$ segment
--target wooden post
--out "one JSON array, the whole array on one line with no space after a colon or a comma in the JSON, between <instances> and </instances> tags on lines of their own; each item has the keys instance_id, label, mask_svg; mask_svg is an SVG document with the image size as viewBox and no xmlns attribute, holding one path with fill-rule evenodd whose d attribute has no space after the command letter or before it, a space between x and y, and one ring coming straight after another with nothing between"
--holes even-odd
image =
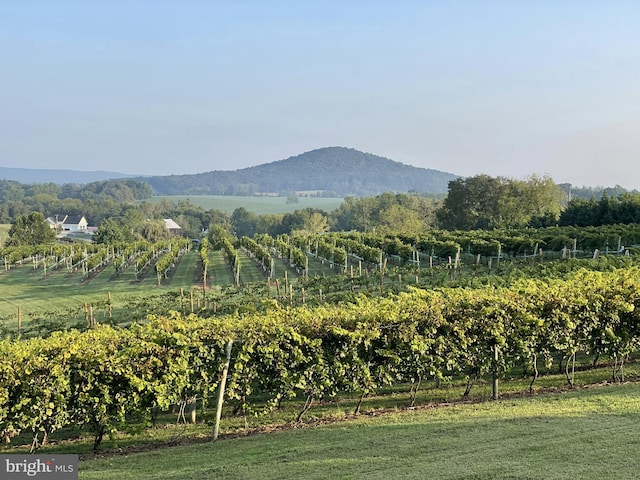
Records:
<instances>
[{"instance_id":1,"label":"wooden post","mask_svg":"<svg viewBox=\"0 0 640 480\"><path fill-rule=\"evenodd\" d=\"M189 405L189 415L190 423L195 424L197 420L197 397L195 394L194 396L188 399L187 402Z\"/></svg>"},{"instance_id":2,"label":"wooden post","mask_svg":"<svg viewBox=\"0 0 640 480\"><path fill-rule=\"evenodd\" d=\"M21 334L21 328L22 316L21 307L18 306L17 309L18 328L18 336L22 335Z\"/></svg>"},{"instance_id":3,"label":"wooden post","mask_svg":"<svg viewBox=\"0 0 640 480\"><path fill-rule=\"evenodd\" d=\"M213 441L217 440L219 433L219 428L224 398L224 393L231 359L231 355L233 340L229 340L226 347L226 360L223 369L222 375L219 386L218 400L217 404L216 413L216 418L213 433Z\"/></svg>"},{"instance_id":4,"label":"wooden post","mask_svg":"<svg viewBox=\"0 0 640 480\"><path fill-rule=\"evenodd\" d=\"M498 346L496 343L493 347L494 353L494 363L492 379L493 380L492 385L492 396L493 400L497 400L499 396L498 387L498 365L499 355Z\"/></svg>"},{"instance_id":5,"label":"wooden post","mask_svg":"<svg viewBox=\"0 0 640 480\"><path fill-rule=\"evenodd\" d=\"M108 292L108 304L109 314L109 318L112 318L112 303L111 294L112 293Z\"/></svg>"},{"instance_id":6,"label":"wooden post","mask_svg":"<svg viewBox=\"0 0 640 480\"><path fill-rule=\"evenodd\" d=\"M190 294L190 303L191 313L194 313L194 301L193 292L191 289Z\"/></svg>"}]
</instances>

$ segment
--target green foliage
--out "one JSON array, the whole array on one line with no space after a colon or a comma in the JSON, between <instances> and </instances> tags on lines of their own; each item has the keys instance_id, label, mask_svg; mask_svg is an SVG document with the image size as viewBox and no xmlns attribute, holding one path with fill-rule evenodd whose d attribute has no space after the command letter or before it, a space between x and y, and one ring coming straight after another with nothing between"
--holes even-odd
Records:
<instances>
[{"instance_id":1,"label":"green foliage","mask_svg":"<svg viewBox=\"0 0 640 480\"><path fill-rule=\"evenodd\" d=\"M148 323L121 330L102 325L85 332L54 333L49 338L0 342L0 433L8 435L31 430L35 439L69 425L91 425L97 449L104 435L133 418L150 417L153 410L196 398L208 398L215 388L222 368L224 345L235 340L227 395L245 415L270 412L289 398L307 398L296 418L300 419L313 402L345 392L366 395L386 386L409 382L416 390L422 380L465 377L468 393L474 381L485 374L506 375L523 362L535 367L540 358L548 365L562 357L565 367L579 353L613 360L613 379L623 380L622 364L640 347L640 271L637 267L609 272L578 271L561 280L522 280L508 287L416 289L380 298L357 297L350 303L290 308L273 299L261 311L237 313L213 319L172 313L150 318ZM567 369L567 382L574 383Z\"/></svg>"},{"instance_id":2,"label":"green foliage","mask_svg":"<svg viewBox=\"0 0 640 480\"><path fill-rule=\"evenodd\" d=\"M112 218L104 220L92 237L93 243L112 244L121 243L130 240L131 234L127 233L131 231Z\"/></svg>"},{"instance_id":3,"label":"green foliage","mask_svg":"<svg viewBox=\"0 0 640 480\"><path fill-rule=\"evenodd\" d=\"M43 214L36 212L32 212L31 214L23 216L18 216L10 229L8 235L7 246L32 246L50 243L54 241L55 237L55 231L51 229L45 220Z\"/></svg>"},{"instance_id":4,"label":"green foliage","mask_svg":"<svg viewBox=\"0 0 640 480\"><path fill-rule=\"evenodd\" d=\"M499 177L495 178L487 175L479 175L463 179L457 179L450 182L448 194L441 209L437 212L438 223L442 228L463 230L478 229L513 228L528 226L534 219L540 224L542 218L558 218L564 196L561 189L549 178L532 176L527 182Z\"/></svg>"},{"instance_id":5,"label":"green foliage","mask_svg":"<svg viewBox=\"0 0 640 480\"><path fill-rule=\"evenodd\" d=\"M603 195L597 202L593 197L589 199L577 198L570 201L567 207L560 216L559 225L592 226L640 223L640 193L624 193L614 197Z\"/></svg>"},{"instance_id":6,"label":"green foliage","mask_svg":"<svg viewBox=\"0 0 640 480\"><path fill-rule=\"evenodd\" d=\"M426 229L433 227L435 223L435 214L438 204L434 198L426 196L386 193L370 198L361 198L347 197L339 208L332 214L334 225L334 230L341 231L351 231L370 232L374 230L384 233L393 231L408 234L417 234Z\"/></svg>"}]
</instances>

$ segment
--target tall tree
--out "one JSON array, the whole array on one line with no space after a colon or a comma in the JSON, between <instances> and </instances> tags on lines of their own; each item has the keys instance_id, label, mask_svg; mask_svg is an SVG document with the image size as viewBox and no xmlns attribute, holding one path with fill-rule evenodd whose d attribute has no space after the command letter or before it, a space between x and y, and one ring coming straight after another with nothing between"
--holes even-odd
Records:
<instances>
[{"instance_id":1,"label":"tall tree","mask_svg":"<svg viewBox=\"0 0 640 480\"><path fill-rule=\"evenodd\" d=\"M533 176L525 181L485 175L480 175L463 179L457 179L449 182L449 193L436 215L441 228L463 230L520 227L529 225L534 221L548 223L557 221L564 195L561 189L548 177Z\"/></svg>"},{"instance_id":2,"label":"tall tree","mask_svg":"<svg viewBox=\"0 0 640 480\"><path fill-rule=\"evenodd\" d=\"M108 244L112 244L124 241L134 236L131 234L127 235L127 229L114 219L106 219L101 224L93 236L93 240L95 243Z\"/></svg>"},{"instance_id":3,"label":"tall tree","mask_svg":"<svg viewBox=\"0 0 640 480\"><path fill-rule=\"evenodd\" d=\"M38 245L53 242L55 239L55 231L50 227L41 213L37 212L33 212L25 216L18 216L10 228L7 246Z\"/></svg>"},{"instance_id":4,"label":"tall tree","mask_svg":"<svg viewBox=\"0 0 640 480\"><path fill-rule=\"evenodd\" d=\"M239 207L232 212L231 221L235 235L239 238L243 236L252 237L256 232L258 219L256 214L247 210L243 207Z\"/></svg>"}]
</instances>

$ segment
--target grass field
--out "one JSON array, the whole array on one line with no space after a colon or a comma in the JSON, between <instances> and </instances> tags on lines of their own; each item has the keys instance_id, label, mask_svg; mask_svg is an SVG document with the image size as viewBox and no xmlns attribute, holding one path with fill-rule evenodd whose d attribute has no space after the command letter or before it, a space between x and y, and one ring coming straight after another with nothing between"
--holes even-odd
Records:
<instances>
[{"instance_id":1,"label":"grass field","mask_svg":"<svg viewBox=\"0 0 640 480\"><path fill-rule=\"evenodd\" d=\"M82 310L85 303L92 305L103 305L110 295L113 316L118 316L119 309L127 307L133 299L147 297L181 289L189 290L199 285L200 279L196 278L198 252L190 252L182 257L170 279L164 281L158 286L156 272L152 269L136 280L133 267L128 268L116 277L114 266L109 266L87 282L81 273L70 273L65 269L49 271L46 278L42 268L35 270L27 265L0 273L0 288L2 292L0 299L0 318L10 319L6 325L11 329L15 328L17 321L17 307L21 309L22 319L25 324L34 318L48 314L53 319L59 314L66 317L70 311L76 311L79 318L85 316ZM103 307L95 312L99 322L103 321L107 315Z\"/></svg>"},{"instance_id":2,"label":"grass field","mask_svg":"<svg viewBox=\"0 0 640 480\"><path fill-rule=\"evenodd\" d=\"M237 208L242 207L256 214L267 214L288 213L309 207L316 208L329 212L338 208L343 201L343 198L298 197L298 203L287 203L287 197L230 196L155 196L150 199L151 202L161 202L164 200L174 203L188 200L189 202L206 210L215 209L221 210L230 214Z\"/></svg>"},{"instance_id":3,"label":"grass field","mask_svg":"<svg viewBox=\"0 0 640 480\"><path fill-rule=\"evenodd\" d=\"M19 307L22 327L28 326L31 321L40 320L47 322L62 318L72 322L81 322L86 318L85 303L93 309L94 317L99 323L113 319L116 323L127 324L135 318L145 317L144 312L132 309L132 303L140 303L146 298L173 292L196 290L202 291L202 273L199 266L199 252L191 251L183 256L171 274L158 285L156 273L152 268L136 279L134 268L129 267L117 275L112 264L87 281L81 272L73 273L64 268L56 270L48 269L46 278L42 266L35 271L31 265L24 265L6 272L0 270L0 326L4 325L10 331L17 331ZM207 289L220 290L235 283L234 277L222 251L210 251ZM241 284L266 284L266 275L243 251L239 251L239 258L241 262L240 277ZM275 279L283 283L286 274L289 281L294 283L299 275L283 261L275 260ZM310 275L334 275L334 271L316 259L310 258ZM108 298L110 307L106 308ZM178 303L171 308L177 308Z\"/></svg>"},{"instance_id":4,"label":"grass field","mask_svg":"<svg viewBox=\"0 0 640 480\"><path fill-rule=\"evenodd\" d=\"M607 386L490 402L418 409L382 415L364 415L355 419L309 427L158 450L81 462L79 479L279 479L288 478L323 479L565 479L634 479L640 466L640 431L637 427L640 410L640 385L631 383L619 386Z\"/></svg>"}]
</instances>

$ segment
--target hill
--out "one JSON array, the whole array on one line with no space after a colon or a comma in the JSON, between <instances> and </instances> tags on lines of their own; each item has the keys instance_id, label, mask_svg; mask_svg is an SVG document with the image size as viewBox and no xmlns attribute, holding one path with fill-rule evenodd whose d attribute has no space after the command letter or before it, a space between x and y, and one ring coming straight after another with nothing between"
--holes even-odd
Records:
<instances>
[{"instance_id":1,"label":"hill","mask_svg":"<svg viewBox=\"0 0 640 480\"><path fill-rule=\"evenodd\" d=\"M274 162L232 171L212 171L198 174L145 177L136 178L150 184L157 195L248 195L305 191L316 192L323 196L369 196L387 192L404 192L413 191L438 194L447 192L448 182L459 176L436 170L413 167L386 158L344 147L326 147Z\"/></svg>"},{"instance_id":2,"label":"hill","mask_svg":"<svg viewBox=\"0 0 640 480\"><path fill-rule=\"evenodd\" d=\"M105 171L83 171L56 169L40 169L20 168L0 167L0 179L11 180L25 184L42 183L53 183L61 185L73 183L76 184L83 184L112 179L133 177L130 175Z\"/></svg>"}]
</instances>

